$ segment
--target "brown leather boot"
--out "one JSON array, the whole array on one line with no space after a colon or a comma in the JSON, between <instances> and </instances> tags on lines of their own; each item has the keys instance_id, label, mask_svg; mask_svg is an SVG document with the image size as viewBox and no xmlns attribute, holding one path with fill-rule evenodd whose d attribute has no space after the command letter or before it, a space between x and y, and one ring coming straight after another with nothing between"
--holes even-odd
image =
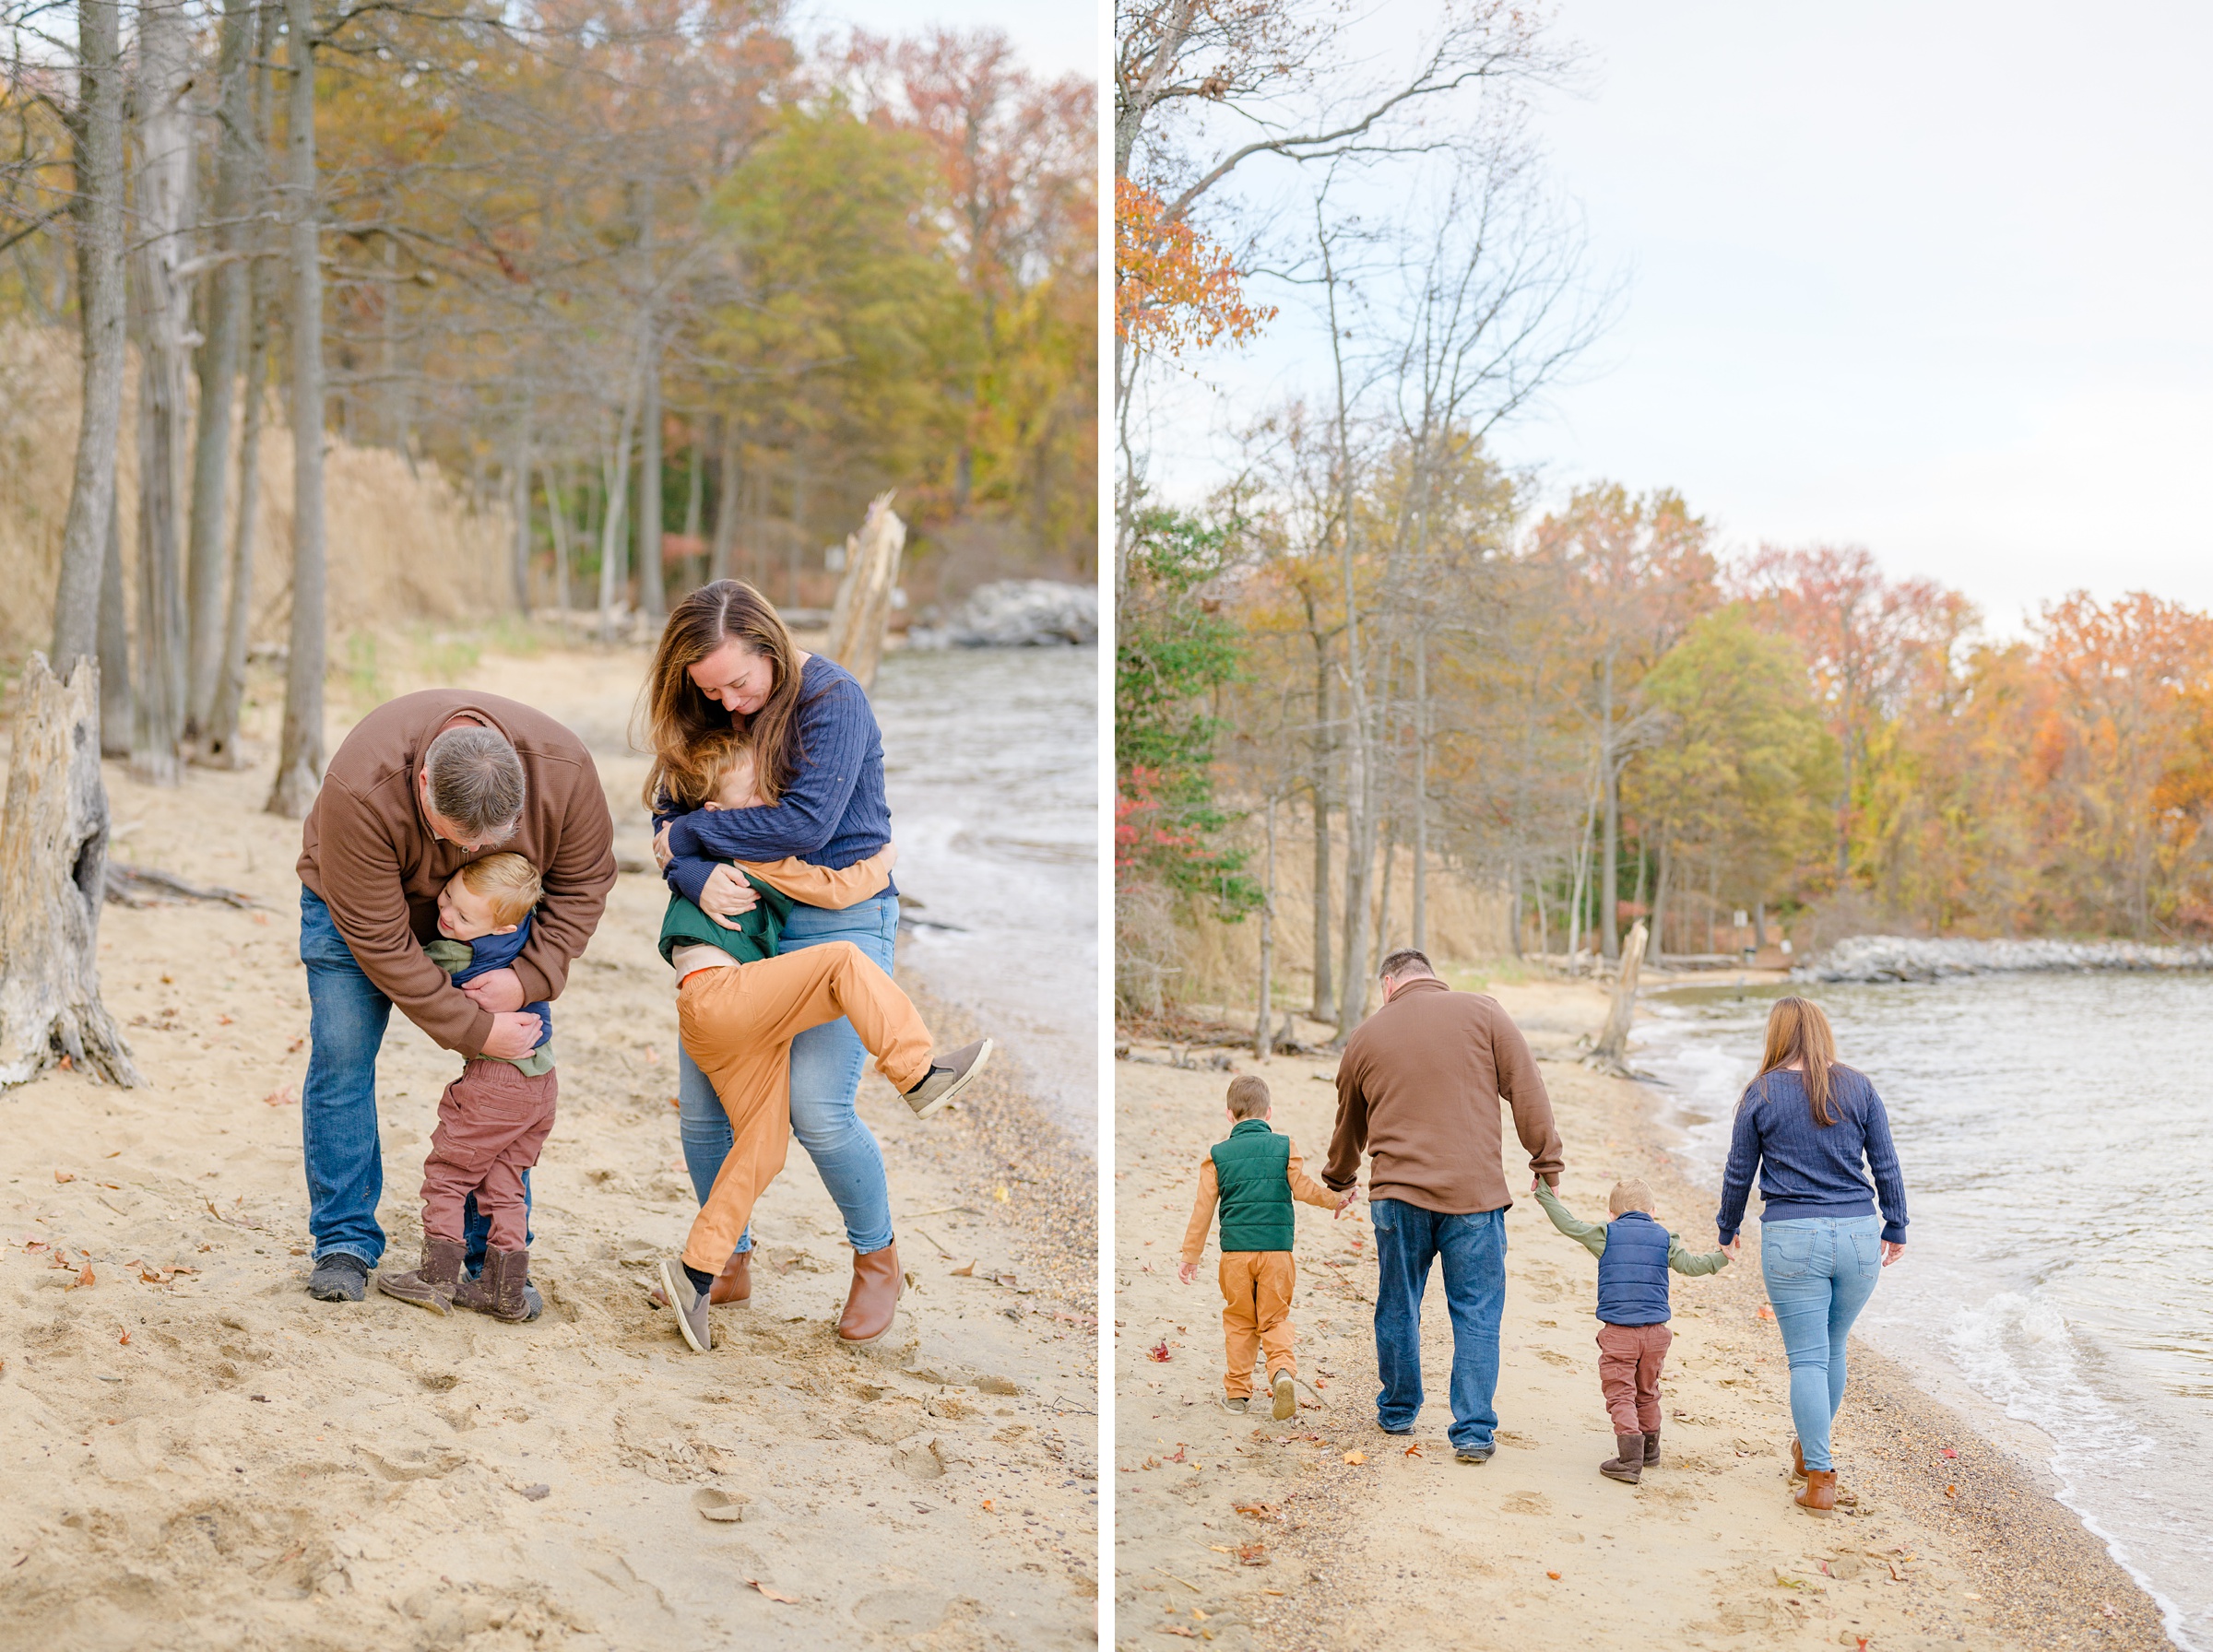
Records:
<instances>
[{"instance_id":1,"label":"brown leather boot","mask_svg":"<svg viewBox=\"0 0 2213 1652\"><path fill-rule=\"evenodd\" d=\"M462 1306L506 1321L521 1323L532 1317L524 1293L528 1276L528 1247L510 1251L489 1247L479 1279L470 1280L464 1274L457 1282L454 1300Z\"/></svg>"},{"instance_id":2,"label":"brown leather boot","mask_svg":"<svg viewBox=\"0 0 2213 1652\"><path fill-rule=\"evenodd\" d=\"M1806 1486L1794 1499L1798 1505L1815 1515L1827 1516L1832 1514L1837 1504L1835 1470L1809 1470L1806 1474Z\"/></svg>"},{"instance_id":3,"label":"brown leather boot","mask_svg":"<svg viewBox=\"0 0 2213 1652\"><path fill-rule=\"evenodd\" d=\"M402 1274L379 1274L377 1283L382 1292L443 1316L450 1311L462 1273L465 1247L461 1243L425 1237L421 1262L417 1269Z\"/></svg>"},{"instance_id":4,"label":"brown leather boot","mask_svg":"<svg viewBox=\"0 0 2213 1652\"><path fill-rule=\"evenodd\" d=\"M903 1292L904 1283L894 1244L868 1254L856 1253L853 1259L853 1278L846 1304L835 1329L839 1340L852 1346L869 1346L881 1339L893 1325L896 1304Z\"/></svg>"},{"instance_id":5,"label":"brown leather boot","mask_svg":"<svg viewBox=\"0 0 2213 1652\"><path fill-rule=\"evenodd\" d=\"M1644 1435L1639 1434L1616 1434L1616 1457L1599 1465L1600 1473L1608 1478L1630 1484L1639 1484L1643 1461Z\"/></svg>"},{"instance_id":6,"label":"brown leather boot","mask_svg":"<svg viewBox=\"0 0 2213 1652\"><path fill-rule=\"evenodd\" d=\"M731 1304L750 1305L751 1290L750 1263L751 1251L735 1252L713 1282L709 1295L709 1306ZM665 1290L657 1285L649 1292L649 1301L657 1307L667 1307L669 1304Z\"/></svg>"},{"instance_id":7,"label":"brown leather boot","mask_svg":"<svg viewBox=\"0 0 2213 1652\"><path fill-rule=\"evenodd\" d=\"M1647 1468L1657 1466L1660 1461L1660 1433L1656 1427L1646 1432L1643 1436L1642 1467Z\"/></svg>"},{"instance_id":8,"label":"brown leather boot","mask_svg":"<svg viewBox=\"0 0 2213 1652\"><path fill-rule=\"evenodd\" d=\"M1794 1481L1802 1481L1806 1478L1807 1472L1804 1459L1801 1442L1794 1437L1792 1443L1793 1464L1791 1479Z\"/></svg>"}]
</instances>

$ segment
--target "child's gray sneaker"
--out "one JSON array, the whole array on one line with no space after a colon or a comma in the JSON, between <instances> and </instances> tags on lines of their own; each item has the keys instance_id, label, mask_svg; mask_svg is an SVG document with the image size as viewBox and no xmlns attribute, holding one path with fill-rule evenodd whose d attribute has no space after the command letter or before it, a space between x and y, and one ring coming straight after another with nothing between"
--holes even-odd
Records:
<instances>
[{"instance_id":1,"label":"child's gray sneaker","mask_svg":"<svg viewBox=\"0 0 2213 1652\"><path fill-rule=\"evenodd\" d=\"M708 1296L693 1287L680 1262L665 1258L659 1265L660 1278L668 1301L675 1310L678 1327L685 1341L694 1352L707 1353L711 1341Z\"/></svg>"},{"instance_id":2,"label":"child's gray sneaker","mask_svg":"<svg viewBox=\"0 0 2213 1652\"><path fill-rule=\"evenodd\" d=\"M922 1080L905 1093L905 1098L917 1117L925 1117L946 1105L983 1070L994 1050L993 1041L986 1037L931 1059L933 1064Z\"/></svg>"},{"instance_id":3,"label":"child's gray sneaker","mask_svg":"<svg viewBox=\"0 0 2213 1652\"><path fill-rule=\"evenodd\" d=\"M1293 1377L1288 1371L1278 1371L1272 1382L1272 1416L1276 1421L1287 1421L1296 1414L1296 1403Z\"/></svg>"},{"instance_id":4,"label":"child's gray sneaker","mask_svg":"<svg viewBox=\"0 0 2213 1652\"><path fill-rule=\"evenodd\" d=\"M1225 1410L1240 1414L1248 1412L1250 1401L1248 1396L1224 1396L1219 1402Z\"/></svg>"}]
</instances>

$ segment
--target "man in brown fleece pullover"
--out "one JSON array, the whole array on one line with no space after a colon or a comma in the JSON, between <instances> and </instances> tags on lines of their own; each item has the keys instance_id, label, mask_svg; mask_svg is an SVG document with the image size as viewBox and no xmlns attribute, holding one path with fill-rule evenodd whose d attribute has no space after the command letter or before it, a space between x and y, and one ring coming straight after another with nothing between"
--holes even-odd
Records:
<instances>
[{"instance_id":1,"label":"man in brown fleece pullover","mask_svg":"<svg viewBox=\"0 0 2213 1652\"><path fill-rule=\"evenodd\" d=\"M1348 1039L1338 1070L1339 1110L1323 1182L1339 1192L1355 1186L1363 1151L1370 1155L1369 1193L1379 1268L1375 1323L1379 1375L1379 1423L1389 1434L1409 1434L1422 1404L1419 1328L1421 1303L1432 1264L1440 1261L1453 1334L1450 1439L1459 1460L1481 1464L1494 1453L1499 1334L1505 1287L1505 1212L1512 1203L1502 1164L1501 1101L1509 1106L1533 1172L1556 1186L1564 1162L1547 1093L1524 1039L1495 998L1449 990L1422 953L1409 949L1391 953L1380 971L1386 1003Z\"/></svg>"},{"instance_id":2,"label":"man in brown fleece pullover","mask_svg":"<svg viewBox=\"0 0 2213 1652\"><path fill-rule=\"evenodd\" d=\"M322 1301L360 1301L386 1241L375 1215L382 1186L374 1063L394 1003L435 1042L467 1057L525 1057L537 1041L538 1018L522 1007L559 997L570 965L590 940L616 877L610 813L591 757L576 736L542 712L501 697L441 688L400 697L376 708L353 727L332 759L302 830L301 956L309 974L311 1049L302 1115L315 1264L308 1288ZM513 964L457 987L423 949L437 934L437 894L461 866L496 849L517 852L539 870L545 891L529 941ZM470 1203L465 1233L472 1266L481 1263L488 1226Z\"/></svg>"}]
</instances>

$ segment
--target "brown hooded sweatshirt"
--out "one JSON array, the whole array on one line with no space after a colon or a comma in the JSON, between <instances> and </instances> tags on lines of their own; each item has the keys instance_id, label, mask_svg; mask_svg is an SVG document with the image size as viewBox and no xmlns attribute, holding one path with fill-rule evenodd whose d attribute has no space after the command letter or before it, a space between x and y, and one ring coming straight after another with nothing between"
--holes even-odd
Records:
<instances>
[{"instance_id":1,"label":"brown hooded sweatshirt","mask_svg":"<svg viewBox=\"0 0 2213 1652\"><path fill-rule=\"evenodd\" d=\"M462 865L496 850L468 852L433 837L418 799L417 780L428 745L450 725L481 724L503 735L516 749L526 775L526 800L517 830L495 849L521 854L538 870L546 891L528 944L514 964L527 1003L554 999L562 989L569 966L589 943L617 874L609 807L589 752L572 731L541 712L503 697L438 688L400 697L377 707L353 727L334 755L305 823L297 871L303 884L326 903L336 926L369 979L436 1043L474 1059L491 1032L492 1017L457 988L422 949L436 937L436 895Z\"/></svg>"},{"instance_id":2,"label":"brown hooded sweatshirt","mask_svg":"<svg viewBox=\"0 0 2213 1652\"><path fill-rule=\"evenodd\" d=\"M1353 1031L1338 1068L1339 1110L1323 1181L1340 1191L1355 1184L1364 1150L1371 1154L1368 1197L1397 1199L1439 1213L1476 1213L1509 1208L1512 1202L1502 1167L1501 1099L1509 1103L1533 1173L1556 1180L1565 1162L1546 1090L1524 1039L1498 1002L1486 996L1451 991L1438 979L1414 979Z\"/></svg>"}]
</instances>

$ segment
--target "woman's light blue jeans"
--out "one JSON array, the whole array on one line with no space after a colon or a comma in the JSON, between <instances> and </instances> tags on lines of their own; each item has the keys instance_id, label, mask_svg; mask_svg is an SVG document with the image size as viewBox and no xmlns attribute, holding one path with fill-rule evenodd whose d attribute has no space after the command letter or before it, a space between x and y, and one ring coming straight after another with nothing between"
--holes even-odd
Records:
<instances>
[{"instance_id":1,"label":"woman's light blue jeans","mask_svg":"<svg viewBox=\"0 0 2213 1652\"><path fill-rule=\"evenodd\" d=\"M1871 1295L1880 1275L1880 1218L1871 1216L1851 1219L1804 1219L1764 1222L1759 1233L1762 1274L1789 1360L1791 1409L1806 1469L1831 1469L1830 1434L1846 1387L1846 1337Z\"/></svg>"},{"instance_id":2,"label":"woman's light blue jeans","mask_svg":"<svg viewBox=\"0 0 2213 1652\"><path fill-rule=\"evenodd\" d=\"M841 1020L802 1032L792 1042L790 1097L791 1127L845 1220L848 1242L859 1255L882 1250L894 1241L887 1181L879 1145L857 1115L857 1091L869 1057L850 1021ZM781 950L793 951L828 940L849 940L888 973L892 971L900 909L896 895L889 891L840 912L795 904L782 932ZM711 1083L679 1045L680 1131L687 1168L703 1206L733 1141L731 1127ZM750 1225L736 1247L748 1252L754 1243Z\"/></svg>"}]
</instances>

